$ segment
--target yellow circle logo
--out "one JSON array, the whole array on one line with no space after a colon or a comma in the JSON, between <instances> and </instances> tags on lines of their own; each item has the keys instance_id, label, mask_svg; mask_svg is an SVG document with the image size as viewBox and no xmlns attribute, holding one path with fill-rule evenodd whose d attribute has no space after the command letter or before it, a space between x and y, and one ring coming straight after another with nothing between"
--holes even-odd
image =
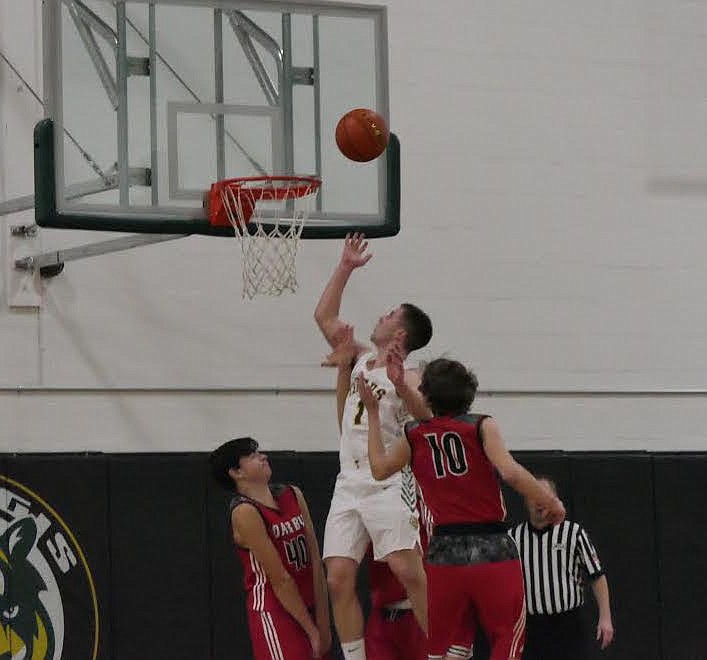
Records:
<instances>
[{"instance_id":1,"label":"yellow circle logo","mask_svg":"<svg viewBox=\"0 0 707 660\"><path fill-rule=\"evenodd\" d=\"M75 536L60 515L37 494L25 486L0 474L0 657L15 660L58 660L69 657L73 660L95 660L98 652L99 620L95 585L85 556Z\"/></svg>"}]
</instances>

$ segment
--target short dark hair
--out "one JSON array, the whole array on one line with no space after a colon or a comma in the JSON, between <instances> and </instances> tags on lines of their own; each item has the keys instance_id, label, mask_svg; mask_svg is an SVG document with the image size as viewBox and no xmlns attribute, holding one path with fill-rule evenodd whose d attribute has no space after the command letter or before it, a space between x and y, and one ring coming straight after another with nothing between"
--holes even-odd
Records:
<instances>
[{"instance_id":1,"label":"short dark hair","mask_svg":"<svg viewBox=\"0 0 707 660\"><path fill-rule=\"evenodd\" d=\"M230 468L239 468L241 458L249 456L258 450L258 442L254 439L250 437L242 437L230 440L221 445L212 452L209 457L209 462L213 478L224 488L230 490L234 490L235 484L229 473Z\"/></svg>"},{"instance_id":2,"label":"short dark hair","mask_svg":"<svg viewBox=\"0 0 707 660\"><path fill-rule=\"evenodd\" d=\"M475 397L478 386L478 380L473 371L469 370L460 362L444 358L438 358L428 363L424 368L419 389L427 401L434 415L458 415L466 413L469 409Z\"/></svg>"},{"instance_id":3,"label":"short dark hair","mask_svg":"<svg viewBox=\"0 0 707 660\"><path fill-rule=\"evenodd\" d=\"M410 303L404 303L400 306L403 310L402 320L403 326L406 333L406 351L409 353L427 345L432 337L432 324L430 318L425 312L415 305Z\"/></svg>"}]
</instances>

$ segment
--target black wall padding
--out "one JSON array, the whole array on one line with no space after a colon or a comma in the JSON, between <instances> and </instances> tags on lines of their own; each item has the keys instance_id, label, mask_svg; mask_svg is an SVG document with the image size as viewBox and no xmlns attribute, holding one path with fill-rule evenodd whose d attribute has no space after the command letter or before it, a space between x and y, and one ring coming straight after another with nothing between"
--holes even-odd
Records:
<instances>
[{"instance_id":1,"label":"black wall padding","mask_svg":"<svg viewBox=\"0 0 707 660\"><path fill-rule=\"evenodd\" d=\"M707 516L705 512L707 501L707 456L703 454L695 455L654 455L654 473L659 577L663 660L695 660L707 657L707 627L704 620L707 607Z\"/></svg>"},{"instance_id":2,"label":"black wall padding","mask_svg":"<svg viewBox=\"0 0 707 660\"><path fill-rule=\"evenodd\" d=\"M37 538L37 547L53 568L61 597L64 625L62 658L92 657L98 618L98 658L102 660L110 658L111 643L109 597L109 573L107 459L104 455L28 455L9 456L5 462L6 473L9 478L31 490L47 507L41 505L33 513L42 512L53 524ZM96 617L92 590L97 599L98 613ZM80 552L73 543L72 536L77 540ZM58 516L65 526L56 522ZM84 556L86 563L81 560L80 551ZM47 506L56 513L56 518Z\"/></svg>"},{"instance_id":3,"label":"black wall padding","mask_svg":"<svg viewBox=\"0 0 707 660\"><path fill-rule=\"evenodd\" d=\"M89 563L99 602L100 660L193 660L252 660L242 590L242 578L229 534L227 511L229 497L209 479L206 454L72 454L18 455L0 454L0 473L34 492L56 511L78 541ZM616 632L615 646L605 653L593 650L593 659L697 660L707 658L707 629L703 621L707 605L707 530L705 510L707 499L707 454L514 452L515 458L532 471L555 478L570 518L585 526L596 545L609 579ZM320 544L338 468L337 452L275 452L270 455L275 480L298 484L306 495ZM67 631L63 659L80 660L92 657L78 648L76 640L90 638L85 592L80 575L69 570L60 590L65 603ZM11 509L10 481L0 482L0 531L23 517ZM525 519L522 499L505 488L510 521ZM588 590L587 624L593 629L597 619L592 596ZM359 587L366 611L366 573L362 570ZM37 550L46 550L55 532L42 535ZM487 658L480 648L475 660ZM10 596L17 589L9 581Z\"/></svg>"},{"instance_id":4,"label":"black wall padding","mask_svg":"<svg viewBox=\"0 0 707 660\"><path fill-rule=\"evenodd\" d=\"M206 463L203 455L164 455L117 455L111 458L109 475L112 564L112 623L114 660L134 660L141 658L184 660L211 657L210 614L210 550L207 542Z\"/></svg>"},{"instance_id":5,"label":"black wall padding","mask_svg":"<svg viewBox=\"0 0 707 660\"><path fill-rule=\"evenodd\" d=\"M636 657L645 660L658 660L660 653L659 621L657 603L657 570L653 502L652 457L645 453L614 453L610 457L587 454L572 454L570 459L574 508L572 519L584 527L595 546L606 573L609 586L616 637L613 645L602 653L597 643L591 644L591 658L610 660ZM593 637L596 629L597 611L591 589L588 584L585 593L585 623Z\"/></svg>"}]
</instances>

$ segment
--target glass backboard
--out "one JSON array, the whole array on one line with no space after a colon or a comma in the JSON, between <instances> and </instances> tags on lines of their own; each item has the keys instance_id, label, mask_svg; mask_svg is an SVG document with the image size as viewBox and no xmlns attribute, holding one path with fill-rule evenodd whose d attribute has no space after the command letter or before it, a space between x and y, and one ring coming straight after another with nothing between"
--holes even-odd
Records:
<instances>
[{"instance_id":1,"label":"glass backboard","mask_svg":"<svg viewBox=\"0 0 707 660\"><path fill-rule=\"evenodd\" d=\"M209 226L204 207L204 194L214 181L235 177L284 174L313 175L323 179L321 190L303 233L303 238L338 238L353 230L364 230L369 237L395 235L399 227L399 144L394 134L384 155L368 164L347 160L338 150L334 138L337 120L350 109L366 106L388 118L387 20L385 7L350 3L192 0L120 1L98 0L50 0L44 4L43 36L46 119L35 130L35 206L39 226L155 233L233 234L231 228Z\"/></svg>"}]
</instances>

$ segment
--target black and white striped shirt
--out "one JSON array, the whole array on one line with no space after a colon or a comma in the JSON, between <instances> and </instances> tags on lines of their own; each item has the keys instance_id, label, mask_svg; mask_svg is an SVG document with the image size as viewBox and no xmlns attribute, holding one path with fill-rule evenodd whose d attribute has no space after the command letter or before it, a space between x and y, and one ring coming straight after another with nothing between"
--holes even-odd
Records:
<instances>
[{"instance_id":1,"label":"black and white striped shirt","mask_svg":"<svg viewBox=\"0 0 707 660\"><path fill-rule=\"evenodd\" d=\"M600 577L603 572L597 553L586 532L577 523L566 521L558 525L537 530L528 521L512 528L509 533L517 544L524 575L527 610L528 614L556 614L575 609L584 603L584 585L585 575L592 579Z\"/></svg>"}]
</instances>

